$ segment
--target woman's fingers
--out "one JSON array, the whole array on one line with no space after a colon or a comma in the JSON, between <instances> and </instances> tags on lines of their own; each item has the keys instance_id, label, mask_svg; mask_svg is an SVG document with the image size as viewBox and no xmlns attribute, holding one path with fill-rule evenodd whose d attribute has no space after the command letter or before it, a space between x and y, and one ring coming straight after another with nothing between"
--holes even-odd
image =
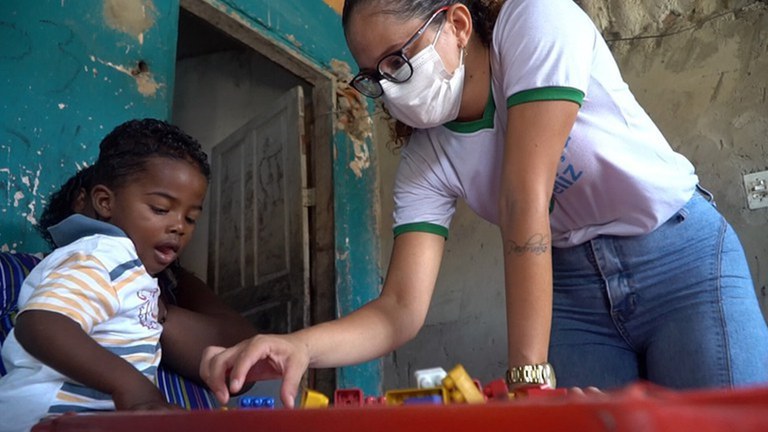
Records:
<instances>
[{"instance_id":1,"label":"woman's fingers","mask_svg":"<svg viewBox=\"0 0 768 432\"><path fill-rule=\"evenodd\" d=\"M292 338L266 335L259 335L228 349L217 347L209 347L204 351L200 371L200 376L214 393L219 401L224 404L228 402L230 394L238 393L243 387L248 382L282 377L281 398L285 407L293 407L298 386L302 376L308 366L308 354Z\"/></svg>"},{"instance_id":2,"label":"woman's fingers","mask_svg":"<svg viewBox=\"0 0 768 432\"><path fill-rule=\"evenodd\" d=\"M281 399L284 405L289 408L294 408L295 404L295 399L298 387L303 374L306 369L306 365L304 364L289 363L285 371L281 388Z\"/></svg>"},{"instance_id":3,"label":"woman's fingers","mask_svg":"<svg viewBox=\"0 0 768 432\"><path fill-rule=\"evenodd\" d=\"M204 349L200 365L200 376L221 403L226 404L229 398L229 393L226 386L226 370L217 370L214 361L217 355L226 350L224 347L211 346Z\"/></svg>"},{"instance_id":4,"label":"woman's fingers","mask_svg":"<svg viewBox=\"0 0 768 432\"><path fill-rule=\"evenodd\" d=\"M260 336L256 336L233 347L224 354L228 354L231 361L231 369L229 377L229 388L234 393L239 392L249 377L251 371L255 372L263 367L259 363L270 357L274 349L270 344L269 340ZM254 376L249 380L264 379L263 374L259 374L263 376Z\"/></svg>"}]
</instances>

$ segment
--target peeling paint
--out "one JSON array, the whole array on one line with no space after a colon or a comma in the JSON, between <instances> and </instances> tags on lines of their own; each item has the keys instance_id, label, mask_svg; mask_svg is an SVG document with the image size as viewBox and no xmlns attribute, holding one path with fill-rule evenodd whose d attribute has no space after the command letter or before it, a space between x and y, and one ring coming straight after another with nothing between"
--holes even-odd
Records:
<instances>
[{"instance_id":1,"label":"peeling paint","mask_svg":"<svg viewBox=\"0 0 768 432\"><path fill-rule=\"evenodd\" d=\"M133 78L136 82L139 93L146 97L152 97L156 95L158 90L163 87L163 83L157 83L154 78L152 73L145 69L142 61L136 68L130 68L97 58L95 56L91 56L91 60L97 62L114 69ZM93 67L94 72L97 70Z\"/></svg>"},{"instance_id":2,"label":"peeling paint","mask_svg":"<svg viewBox=\"0 0 768 432\"><path fill-rule=\"evenodd\" d=\"M354 160L350 161L348 166L355 174L357 178L361 178L363 174L371 165L370 152L368 142L373 134L373 122L369 112L365 98L348 84L352 78L351 69L348 63L334 59L331 62L331 70L337 78L336 103L336 128L345 132L354 146Z\"/></svg>"},{"instance_id":3,"label":"peeling paint","mask_svg":"<svg viewBox=\"0 0 768 432\"><path fill-rule=\"evenodd\" d=\"M19 191L16 191L14 195L14 202L13 207L17 207L19 206L19 202L24 198L24 196L23 192Z\"/></svg>"},{"instance_id":4,"label":"peeling paint","mask_svg":"<svg viewBox=\"0 0 768 432\"><path fill-rule=\"evenodd\" d=\"M295 36L291 34L288 34L284 36L289 42L298 48L299 48L302 46L301 42L299 42Z\"/></svg>"},{"instance_id":5,"label":"peeling paint","mask_svg":"<svg viewBox=\"0 0 768 432\"><path fill-rule=\"evenodd\" d=\"M108 26L114 29L121 31L134 37L138 40L140 44L143 44L144 33L152 27L155 23L157 14L157 10L152 0L104 0L104 5L103 12L105 21Z\"/></svg>"}]
</instances>

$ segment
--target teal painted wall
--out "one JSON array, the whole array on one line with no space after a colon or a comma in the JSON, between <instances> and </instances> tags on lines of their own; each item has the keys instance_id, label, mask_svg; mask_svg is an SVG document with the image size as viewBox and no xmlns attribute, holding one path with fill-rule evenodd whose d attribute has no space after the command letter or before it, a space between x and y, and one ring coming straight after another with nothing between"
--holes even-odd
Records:
<instances>
[{"instance_id":1,"label":"teal painted wall","mask_svg":"<svg viewBox=\"0 0 768 432\"><path fill-rule=\"evenodd\" d=\"M349 168L349 163L355 159L354 145L347 135L339 131L335 135L334 189L335 201L337 314L346 315L379 295L381 280L379 262L379 242L377 234L375 207L377 190L375 161L358 176ZM340 16L329 6L320 0L284 1L260 0L205 0L210 4L238 19L272 40L300 54L320 67L331 71L332 60L340 60L354 67L354 61L349 53L344 39ZM363 364L338 369L337 384L339 388L359 387L368 395L378 395L382 393L381 360L377 360ZM369 138L366 142L370 149L371 143Z\"/></svg>"},{"instance_id":2,"label":"teal painted wall","mask_svg":"<svg viewBox=\"0 0 768 432\"><path fill-rule=\"evenodd\" d=\"M47 249L34 227L48 196L79 168L92 163L98 153L98 143L114 126L130 118L153 117L166 119L170 117L178 24L178 0L48 0L20 1L0 0L0 204L0 249L39 253ZM341 130L335 133L334 191L335 199L337 298L338 313L343 316L379 295L380 281L375 205L377 192L375 162L357 176L348 166L356 158L352 142ZM330 71L332 59L354 65L344 42L339 15L321 0L282 1L260 0L205 0L279 44L293 50L316 65ZM359 387L367 394L381 394L381 362L377 360L362 365L339 369L338 387ZM139 16L127 5L143 6L148 16ZM134 76L141 60L147 65L149 71ZM121 4L121 9L110 9L111 4Z\"/></svg>"},{"instance_id":3,"label":"teal painted wall","mask_svg":"<svg viewBox=\"0 0 768 432\"><path fill-rule=\"evenodd\" d=\"M1 0L0 5L0 249L28 252L47 251L47 246L35 232L34 227L49 195L82 166L91 164L97 155L100 139L116 125L130 118L147 117L168 118L175 55L179 0L143 0L147 16L137 16L132 8L116 11L107 7L112 2L96 0L51 0L17 1ZM141 61L146 63L149 72L136 76L130 74Z\"/></svg>"}]
</instances>

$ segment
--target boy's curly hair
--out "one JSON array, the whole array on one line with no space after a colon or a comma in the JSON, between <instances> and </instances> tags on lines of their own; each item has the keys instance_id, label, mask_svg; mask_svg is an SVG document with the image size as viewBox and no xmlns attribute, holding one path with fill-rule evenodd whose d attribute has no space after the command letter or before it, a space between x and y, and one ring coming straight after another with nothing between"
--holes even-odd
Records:
<instances>
[{"instance_id":1,"label":"boy's curly hair","mask_svg":"<svg viewBox=\"0 0 768 432\"><path fill-rule=\"evenodd\" d=\"M185 133L179 128L167 122L155 119L129 120L118 126L104 138L100 144L100 151L92 184L103 184L112 188L118 188L126 184L134 176L143 172L147 161L155 157L162 157L186 161L196 166L206 179L210 180L210 169L207 156L198 141Z\"/></svg>"}]
</instances>

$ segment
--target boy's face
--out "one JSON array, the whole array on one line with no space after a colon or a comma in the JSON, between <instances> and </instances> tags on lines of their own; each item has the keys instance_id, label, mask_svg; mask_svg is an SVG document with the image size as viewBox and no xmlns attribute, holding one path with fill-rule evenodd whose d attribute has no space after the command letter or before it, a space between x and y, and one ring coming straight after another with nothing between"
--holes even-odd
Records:
<instances>
[{"instance_id":1,"label":"boy's face","mask_svg":"<svg viewBox=\"0 0 768 432\"><path fill-rule=\"evenodd\" d=\"M114 191L99 184L93 189L92 196L97 215L122 229L134 243L139 257L149 273L154 275L160 272L173 262L187 245L195 228L195 223L201 213L207 187L207 180L194 165L185 161L162 157L153 157L146 162L144 171L134 177L125 185Z\"/></svg>"}]
</instances>

